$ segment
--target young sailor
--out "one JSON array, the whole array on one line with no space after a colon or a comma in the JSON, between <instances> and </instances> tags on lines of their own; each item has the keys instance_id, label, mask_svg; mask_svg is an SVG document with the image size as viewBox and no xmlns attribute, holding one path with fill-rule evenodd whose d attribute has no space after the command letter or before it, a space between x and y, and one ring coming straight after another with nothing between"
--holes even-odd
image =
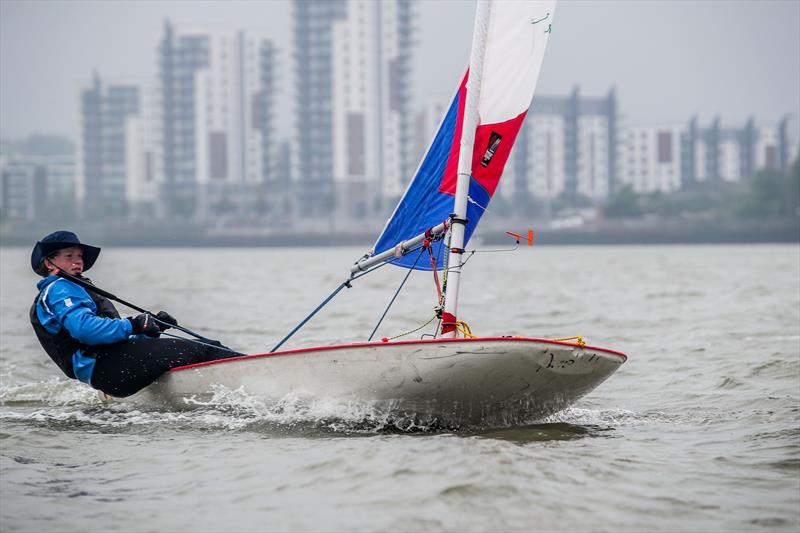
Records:
<instances>
[{"instance_id":1,"label":"young sailor","mask_svg":"<svg viewBox=\"0 0 800 533\"><path fill-rule=\"evenodd\" d=\"M77 235L69 231L56 231L37 242L32 251L31 264L34 271L43 278L36 284L39 292L30 311L30 319L37 337L45 351L69 378L77 379L109 395L119 397L129 396L150 384L170 368L206 361L231 357L235 352L185 339L158 339L162 331L177 325L177 321L163 310L154 316L146 313L122 319L111 301L55 274L60 270L91 283L81 275L91 268L100 253L100 248L81 243Z\"/></svg>"}]
</instances>

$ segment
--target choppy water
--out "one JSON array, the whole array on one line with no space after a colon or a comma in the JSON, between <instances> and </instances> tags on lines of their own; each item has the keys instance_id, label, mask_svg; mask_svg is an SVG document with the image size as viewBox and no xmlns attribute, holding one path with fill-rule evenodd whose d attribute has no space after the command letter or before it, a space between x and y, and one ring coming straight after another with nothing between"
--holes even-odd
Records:
<instances>
[{"instance_id":1,"label":"choppy water","mask_svg":"<svg viewBox=\"0 0 800 533\"><path fill-rule=\"evenodd\" d=\"M417 429L412 434L350 406L295 404L290 400L269 409L238 391L219 390L212 402L188 411L142 411L121 404L103 405L89 388L62 378L38 345L26 318L36 279L27 266L29 250L0 248L2 306L0 317L0 526L3 531L166 531L345 530L349 531L642 530L796 530L800 525L800 247L768 246L571 247L526 249L512 254L477 254L466 267L460 311L478 335L514 334L543 337L585 336L592 344L625 351L631 358L611 379L571 409L534 426L465 432ZM362 249L275 249L191 250L107 249L91 273L97 284L145 307L169 310L185 324L249 353L266 351L340 282ZM388 267L356 283L302 332L293 346L365 339L404 273ZM416 273L378 335L392 335L425 323L435 302L431 273Z\"/></svg>"}]
</instances>

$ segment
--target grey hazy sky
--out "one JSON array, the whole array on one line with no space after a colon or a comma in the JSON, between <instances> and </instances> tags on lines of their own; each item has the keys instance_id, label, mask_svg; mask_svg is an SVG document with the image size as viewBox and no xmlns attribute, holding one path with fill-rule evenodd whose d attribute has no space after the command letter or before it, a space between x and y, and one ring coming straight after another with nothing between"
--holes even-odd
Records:
<instances>
[{"instance_id":1,"label":"grey hazy sky","mask_svg":"<svg viewBox=\"0 0 800 533\"><path fill-rule=\"evenodd\" d=\"M792 129L797 131L800 108L800 0L746 1L609 1L561 0L556 10L553 32L536 94L566 95L577 83L583 95L602 96L613 86L617 88L621 113L625 122L639 124L663 121L681 123L696 113L703 124L719 113L724 125L740 125L752 114L758 123L775 123L785 112L793 115ZM147 81L156 76L156 50L165 17L176 25L259 30L273 36L280 49L281 103L278 118L290 122L291 80L291 5L288 0L222 2L206 1L142 1L0 0L0 135L15 138L39 131L76 136L78 115L78 92L96 69L103 78ZM416 8L417 46L414 52L412 85L419 102L430 97L449 97L467 63L474 5L472 0L422 0Z\"/></svg>"}]
</instances>

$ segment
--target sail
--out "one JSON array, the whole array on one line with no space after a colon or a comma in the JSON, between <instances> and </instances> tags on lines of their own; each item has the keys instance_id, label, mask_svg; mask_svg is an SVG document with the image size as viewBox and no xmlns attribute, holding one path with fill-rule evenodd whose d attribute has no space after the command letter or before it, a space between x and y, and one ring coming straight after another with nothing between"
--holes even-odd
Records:
<instances>
[{"instance_id":1,"label":"sail","mask_svg":"<svg viewBox=\"0 0 800 533\"><path fill-rule=\"evenodd\" d=\"M494 0L490 5L483 70L478 108L479 123L476 129L467 207L467 223L464 245L468 242L496 190L511 149L530 106L550 33L556 0L514 2ZM468 73L464 76L432 142L408 188L377 241L373 251L374 256L395 247L398 243L416 236L444 221L453 211ZM411 254L394 261L394 265L430 271L430 263ZM434 253L440 259L442 254L442 242L434 243ZM436 267L441 267L441 258Z\"/></svg>"}]
</instances>

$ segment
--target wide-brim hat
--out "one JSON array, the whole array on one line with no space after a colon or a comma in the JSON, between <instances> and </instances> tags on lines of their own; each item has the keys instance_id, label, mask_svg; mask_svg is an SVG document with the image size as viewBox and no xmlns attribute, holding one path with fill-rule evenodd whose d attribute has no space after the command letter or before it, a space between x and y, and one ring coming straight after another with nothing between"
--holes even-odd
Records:
<instances>
[{"instance_id":1,"label":"wide-brim hat","mask_svg":"<svg viewBox=\"0 0 800 533\"><path fill-rule=\"evenodd\" d=\"M61 249L75 246L80 247L83 251L83 271L88 271L95 262L99 255L101 248L81 243L77 235L73 232L64 230L60 230L46 236L36 243L33 249L31 257L31 265L34 270L43 262L46 257Z\"/></svg>"}]
</instances>

